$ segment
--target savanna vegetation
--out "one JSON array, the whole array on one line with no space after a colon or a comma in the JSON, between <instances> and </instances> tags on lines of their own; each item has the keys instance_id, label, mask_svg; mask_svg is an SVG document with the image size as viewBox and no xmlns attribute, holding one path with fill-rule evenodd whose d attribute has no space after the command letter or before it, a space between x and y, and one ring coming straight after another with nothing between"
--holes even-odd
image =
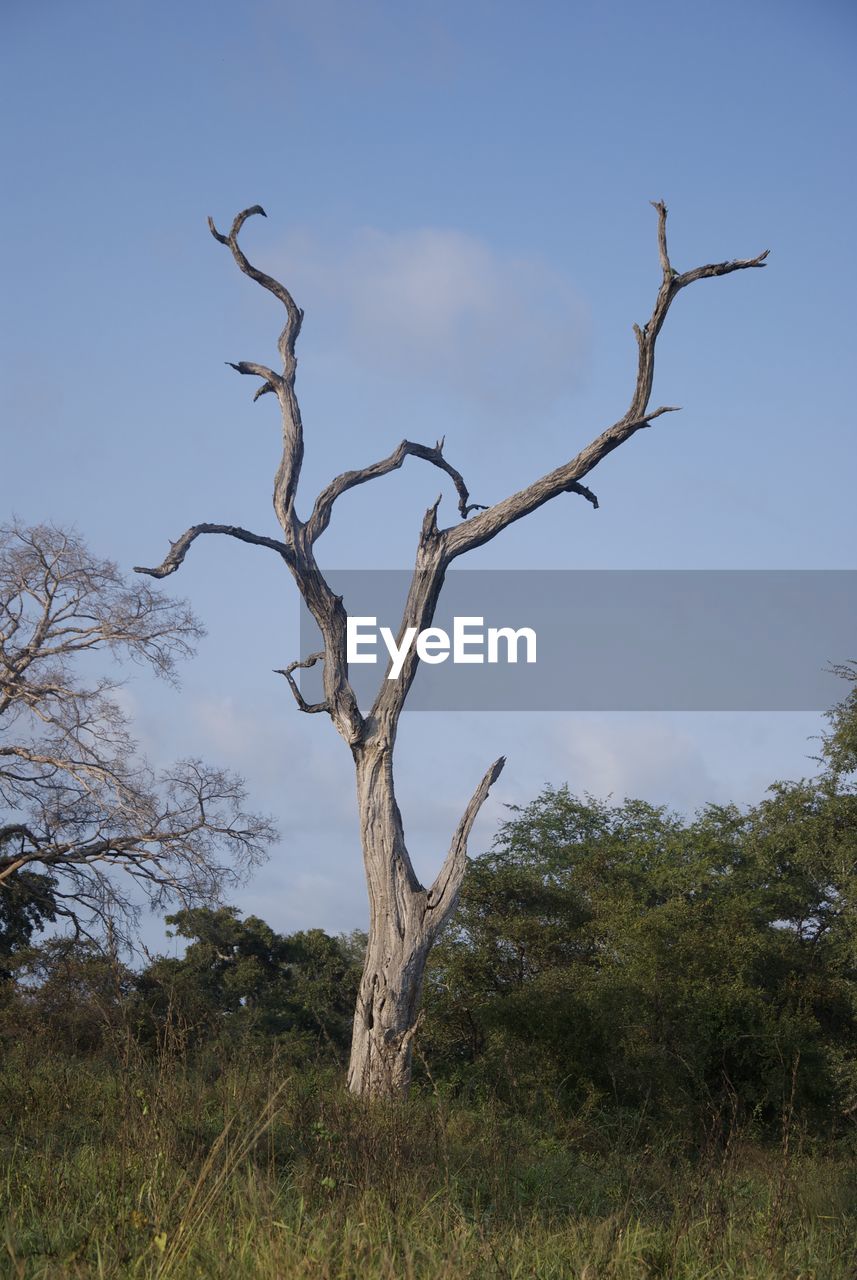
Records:
<instances>
[{"instance_id":1,"label":"savanna vegetation","mask_svg":"<svg viewBox=\"0 0 857 1280\"><path fill-rule=\"evenodd\" d=\"M508 818L489 852L469 863L457 915L431 955L410 1100L354 1098L342 1087L365 940L309 930L287 936L229 907L181 909L168 922L187 944L182 958L156 956L129 968L115 945L39 935L51 915L51 877L16 880L1 898L0 971L4 1106L0 1115L4 1272L10 1276L341 1277L853 1277L857 1269L857 790L857 685L832 715L813 779L775 785L756 807L711 806L690 819L634 799L615 804L550 788Z\"/></svg>"}]
</instances>

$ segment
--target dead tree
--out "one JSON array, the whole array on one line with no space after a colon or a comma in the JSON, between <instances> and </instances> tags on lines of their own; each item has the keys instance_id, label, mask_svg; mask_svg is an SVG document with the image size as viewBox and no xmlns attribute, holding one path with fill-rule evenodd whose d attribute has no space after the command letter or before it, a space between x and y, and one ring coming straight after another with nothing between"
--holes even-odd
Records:
<instances>
[{"instance_id":1,"label":"dead tree","mask_svg":"<svg viewBox=\"0 0 857 1280\"><path fill-rule=\"evenodd\" d=\"M624 414L570 460L492 506L474 505L461 473L445 459L442 440L433 446L403 440L389 456L368 466L339 474L318 496L306 520L299 516L296 506L303 454L303 427L295 390L296 344L304 315L286 287L248 261L238 239L247 218L265 211L257 205L239 212L228 234L221 234L209 218L211 235L229 249L240 270L282 302L286 319L278 343L281 371L247 360L231 365L238 373L259 379L253 400L270 393L280 403L283 449L274 484L273 503L284 537L278 541L234 526L206 523L190 527L175 543L159 568L137 570L161 579L179 569L192 543L202 534L222 534L273 550L287 566L323 637L323 651L303 663L293 662L282 671L302 712L327 715L351 750L355 764L360 831L370 908L369 942L355 1016L348 1085L356 1095L401 1095L407 1090L426 959L433 943L454 909L466 866L468 837L478 812L503 767L503 756L490 765L463 813L438 876L427 890L419 881L410 859L394 790L393 759L398 722L417 670L418 657L412 646L397 680L385 680L368 714L362 714L350 682L346 654L346 612L341 598L332 590L316 560L316 543L329 525L337 499L347 491L401 467L410 455L445 471L456 489L460 522L445 528L438 525L439 498L424 515L418 540L414 572L399 631L399 644L407 627L420 632L430 626L447 569L453 561L561 494L577 494L597 508L597 498L582 482L605 456L674 406L650 407L656 342L672 302L683 289L696 281L763 265L767 251L754 258L709 264L680 273L673 268L667 250L665 204L657 202L659 256L662 276L651 318L641 327L634 325L638 351L637 375L630 403ZM323 661L323 701L307 704L292 674L297 667Z\"/></svg>"},{"instance_id":2,"label":"dead tree","mask_svg":"<svg viewBox=\"0 0 857 1280\"><path fill-rule=\"evenodd\" d=\"M102 930L133 924L143 895L158 909L172 902L184 906L216 901L224 886L241 882L241 869L254 865L276 833L268 820L244 811L244 785L235 775L191 758L156 773L139 753L117 695L117 679L92 669L91 660L104 652L148 666L161 676L172 680L177 662L192 653L201 629L186 606L137 581L128 586L113 563L95 557L75 533L47 525L28 527L15 523L0 529L0 914L28 908L44 919L65 919L78 933L95 926Z\"/></svg>"}]
</instances>

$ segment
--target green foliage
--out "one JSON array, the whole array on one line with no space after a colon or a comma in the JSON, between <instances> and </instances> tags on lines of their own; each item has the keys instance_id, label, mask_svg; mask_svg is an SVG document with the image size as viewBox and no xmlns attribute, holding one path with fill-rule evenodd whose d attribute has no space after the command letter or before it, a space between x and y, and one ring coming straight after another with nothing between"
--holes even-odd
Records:
<instances>
[{"instance_id":1,"label":"green foliage","mask_svg":"<svg viewBox=\"0 0 857 1280\"><path fill-rule=\"evenodd\" d=\"M0 967L7 970L0 1036L5 1045L3 1093L15 1103L0 1110L0 1205L9 1275L26 1280L233 1277L491 1278L649 1277L848 1280L854 1272L857 1215L854 1118L857 1112L857 704L853 692L832 715L817 779L776 784L754 809L711 805L691 820L637 800L613 804L549 788L502 826L492 850L469 865L457 918L435 951L427 978L426 1019L417 1042L417 1086L409 1103L368 1103L346 1096L340 1080L366 938L331 938L318 929L285 936L229 907L180 911L167 921L187 945L183 957L157 957L136 974L91 942L55 939L34 948L32 935L53 910L50 882L0 900Z\"/></svg>"},{"instance_id":2,"label":"green foliage","mask_svg":"<svg viewBox=\"0 0 857 1280\"><path fill-rule=\"evenodd\" d=\"M857 661L837 665L833 670L851 685L849 692L828 714L829 732L823 737L823 749L825 764L835 775L857 774Z\"/></svg>"},{"instance_id":3,"label":"green foliage","mask_svg":"<svg viewBox=\"0 0 857 1280\"><path fill-rule=\"evenodd\" d=\"M0 984L12 976L15 960L29 945L34 934L56 919L56 905L54 895L56 881L50 876L21 870L6 879L0 887Z\"/></svg>"},{"instance_id":4,"label":"green foliage","mask_svg":"<svg viewBox=\"0 0 857 1280\"><path fill-rule=\"evenodd\" d=\"M127 1026L134 987L134 975L112 954L88 939L53 938L20 954L16 968L17 985L6 1005L0 1031L7 1041L23 1037L30 1041L62 1048L68 1055L89 1054L115 1046Z\"/></svg>"},{"instance_id":5,"label":"green foliage","mask_svg":"<svg viewBox=\"0 0 857 1280\"><path fill-rule=\"evenodd\" d=\"M573 1104L589 1095L661 1113L698 1112L736 1098L745 1112L769 1119L780 1114L784 1097L821 1115L845 1115L857 1097L850 1067L857 1041L854 1001L855 797L823 780L774 788L762 805L744 815L732 807L711 806L691 822L637 800L614 805L548 788L500 829L492 852L469 866L456 920L434 953L427 983L428 1043L424 1048L433 1072L466 1089L479 1080L512 1096L525 1092L540 1106L546 1094L561 1093Z\"/></svg>"},{"instance_id":6,"label":"green foliage","mask_svg":"<svg viewBox=\"0 0 857 1280\"><path fill-rule=\"evenodd\" d=\"M234 907L188 909L166 918L177 934L191 941L183 958L158 957L138 976L136 984L140 999L141 1032L150 1036L168 1023L181 1026L196 1040L221 1032L236 1040L249 1036L302 1038L314 1044L319 1039L339 1054L348 1044L359 973L359 942L354 939L335 939L317 928L282 937L256 916L242 918Z\"/></svg>"}]
</instances>

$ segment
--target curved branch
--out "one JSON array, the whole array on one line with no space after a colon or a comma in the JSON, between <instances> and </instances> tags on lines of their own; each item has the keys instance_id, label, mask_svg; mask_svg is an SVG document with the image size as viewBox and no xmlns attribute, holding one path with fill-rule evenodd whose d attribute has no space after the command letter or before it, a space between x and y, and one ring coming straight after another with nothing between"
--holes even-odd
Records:
<instances>
[{"instance_id":1,"label":"curved branch","mask_svg":"<svg viewBox=\"0 0 857 1280\"><path fill-rule=\"evenodd\" d=\"M211 233L218 242L227 246L241 271L276 297L286 309L286 320L278 340L278 348L283 364L283 374L276 374L262 365L250 362L240 362L232 365L239 373L259 376L264 380L254 396L254 401L269 391L276 393L280 405L282 420L283 451L275 479L274 502L278 517L288 538L296 525L294 502L303 459L303 431L300 410L295 391L296 363L295 346L301 327L304 313L297 305L288 289L281 282L252 265L238 244L238 236L246 220L253 215L267 216L261 205L253 205L235 216L228 236L220 233L209 216L208 223Z\"/></svg>"},{"instance_id":2,"label":"curved branch","mask_svg":"<svg viewBox=\"0 0 857 1280\"><path fill-rule=\"evenodd\" d=\"M455 908L467 865L467 842L475 820L489 793L491 787L500 775L506 762L505 757L500 757L490 766L473 795L455 832L448 852L441 869L426 896L426 911L432 933L438 933Z\"/></svg>"},{"instance_id":3,"label":"curved branch","mask_svg":"<svg viewBox=\"0 0 857 1280\"><path fill-rule=\"evenodd\" d=\"M160 579L175 573L183 562L190 547L197 537L204 534L220 534L229 536L250 544L264 546L276 551L288 563L289 554L286 545L278 540L255 534L241 527L206 523L202 523L190 528L176 541L171 543L171 550L160 565L155 568L134 566L134 572L148 575Z\"/></svg>"},{"instance_id":4,"label":"curved branch","mask_svg":"<svg viewBox=\"0 0 857 1280\"><path fill-rule=\"evenodd\" d=\"M259 377L263 380L262 384L255 393L253 399L254 404L263 394L270 392L276 392L283 382L281 377L268 367L255 362L243 361L236 362L226 361L226 364L240 374Z\"/></svg>"},{"instance_id":5,"label":"curved branch","mask_svg":"<svg viewBox=\"0 0 857 1280\"><path fill-rule=\"evenodd\" d=\"M567 491L576 493L586 499L597 510L599 507L598 499L592 490L576 481L571 481L567 487Z\"/></svg>"},{"instance_id":6,"label":"curved branch","mask_svg":"<svg viewBox=\"0 0 857 1280\"><path fill-rule=\"evenodd\" d=\"M304 313L296 304L289 291L283 284L251 264L238 244L238 235L247 219L253 215L268 216L259 204L244 209L235 217L228 235L221 234L217 229L212 218L208 218L209 229L216 240L229 248L235 261L242 272L275 296L286 309L287 319L277 344L284 364L284 371L288 377L290 363L294 362L294 348L302 323Z\"/></svg>"},{"instance_id":7,"label":"curved branch","mask_svg":"<svg viewBox=\"0 0 857 1280\"><path fill-rule=\"evenodd\" d=\"M458 507L461 518L466 519L472 511L488 509L482 505L469 503L469 491L461 473L445 459L442 452L444 439L440 439L433 448L404 439L388 457L363 469L346 472L335 478L319 495L307 524L307 535L311 544L328 528L334 502L344 493L353 488L400 468L407 456L415 456L431 463L448 474L454 482L459 499Z\"/></svg>"},{"instance_id":8,"label":"curved branch","mask_svg":"<svg viewBox=\"0 0 857 1280\"><path fill-rule=\"evenodd\" d=\"M300 710L306 713L311 714L330 711L330 704L326 701L308 705L291 673L297 669L307 669L315 666L317 662L325 658L324 650L310 655L306 659L293 661L284 669L274 669L275 673L283 675L286 679L293 694Z\"/></svg>"}]
</instances>

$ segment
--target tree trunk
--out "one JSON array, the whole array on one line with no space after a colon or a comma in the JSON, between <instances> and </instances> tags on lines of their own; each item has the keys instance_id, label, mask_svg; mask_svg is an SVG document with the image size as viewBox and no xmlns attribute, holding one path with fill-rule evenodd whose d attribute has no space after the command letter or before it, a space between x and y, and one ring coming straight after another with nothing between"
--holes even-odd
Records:
<instances>
[{"instance_id":1,"label":"tree trunk","mask_svg":"<svg viewBox=\"0 0 857 1280\"><path fill-rule=\"evenodd\" d=\"M378 1097L404 1097L410 1084L412 1047L418 1016L426 961L436 931L433 921L427 920L427 893L416 878L405 846L401 817L394 795L391 744L364 746L357 753L357 785L362 845L370 905L370 920L367 953L356 1006L348 1080L348 1090L358 1095Z\"/></svg>"},{"instance_id":2,"label":"tree trunk","mask_svg":"<svg viewBox=\"0 0 857 1280\"><path fill-rule=\"evenodd\" d=\"M355 1012L347 1088L354 1094L375 1097L402 1097L407 1094L410 1082L413 1038L416 1030L425 966L430 944L425 938L407 935L402 939L394 929L370 927L370 939Z\"/></svg>"}]
</instances>

